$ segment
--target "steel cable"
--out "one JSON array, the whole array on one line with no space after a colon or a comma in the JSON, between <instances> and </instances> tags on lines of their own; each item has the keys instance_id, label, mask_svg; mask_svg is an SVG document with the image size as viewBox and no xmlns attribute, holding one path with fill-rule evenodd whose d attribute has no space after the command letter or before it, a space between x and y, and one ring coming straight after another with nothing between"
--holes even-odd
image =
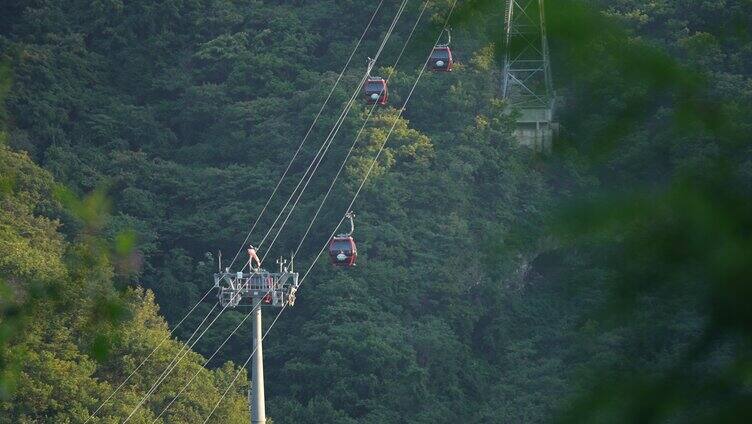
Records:
<instances>
[{"instance_id":1,"label":"steel cable","mask_svg":"<svg viewBox=\"0 0 752 424\"><path fill-rule=\"evenodd\" d=\"M368 170L356 192L346 211L349 211L359 195L381 154L396 126L398 118L401 116L425 70L431 55L429 53L402 107L399 111L398 116L384 140L372 162ZM328 245L328 241L332 238L346 217L343 215L330 236L320 250L300 281L299 286L301 286L309 274ZM206 424L219 405L226 396L244 368L252 358L257 348L254 348L249 356L230 384L212 410L204 422ZM286 303L279 311L270 325L264 333L262 337L262 341L273 327L288 305ZM442 31L434 44L438 43L441 35L448 24L458 0L454 0L446 19Z\"/></svg>"},{"instance_id":2,"label":"steel cable","mask_svg":"<svg viewBox=\"0 0 752 424\"><path fill-rule=\"evenodd\" d=\"M412 37L414 31L423 15L428 4L428 2L426 2L420 13L418 18L402 48L398 57L395 62L394 66L396 66L404 52L407 45ZM400 8L390 29L385 36L384 40L377 53L379 56L383 50L383 47L390 36L399 17L404 10L405 6L406 6L407 0L403 0ZM191 379L183 387L178 393L163 410L157 417L154 421L155 423L169 408L179 397L185 390L196 378L200 371L199 372L195 373ZM243 319L238 325L218 348L214 352L206 363L212 359L226 343L229 339L240 327L247 319L253 311L253 308ZM319 252L319 253L314 261L307 271L300 283L301 284L305 279L310 271L311 270L325 248L326 246L325 244L324 246ZM294 205L298 202L302 193L307 185L316 169L321 162L321 160L319 160L316 165L316 167L311 173L303 188L299 194ZM286 307L287 305L286 303L280 310L272 324L266 332L265 332L263 337L265 337L269 330L274 324ZM274 239L275 241L279 234L279 233L284 225L284 222L287 222L287 219L289 219L290 212L283 223ZM321 156L323 159L323 156L326 152L326 150L333 140L333 138L329 142L327 146L324 150L324 152ZM364 129L365 122L359 133ZM368 116L372 113L374 108L372 108ZM346 161L349 156L349 153L345 160ZM268 294L271 290L267 291L267 295ZM359 92L360 87L359 85L358 90ZM344 161L342 165L344 167ZM246 264L250 264L250 261ZM419 75L418 79L421 77ZM336 137L336 132L334 134ZM341 172L342 167L340 167ZM341 223L343 221L340 221L340 225ZM264 259L266 256L264 254ZM246 361L246 365L247 363L249 361ZM223 395L222 399L225 397ZM326 142L325 140L325 144L327 144ZM324 146L322 143L322 147ZM352 150L352 146L351 148L350 150ZM337 175L339 175L339 171L338 173ZM339 227L339 223L338 225L337 227ZM408 98L409 101L409 95ZM349 108L346 109L349 110ZM383 144L382 147L383 150ZM425 64L424 67L425 69ZM422 76L422 71L421 74ZM361 84L362 86L362 81ZM411 93L412 95L412 90ZM356 140L357 142L357 137ZM356 196L357 198L357 193ZM336 232L336 227L335 230ZM254 351L255 353L255 348ZM221 403L221 398L220 401Z\"/></svg>"},{"instance_id":3,"label":"steel cable","mask_svg":"<svg viewBox=\"0 0 752 424\"><path fill-rule=\"evenodd\" d=\"M296 257L304 241L307 237L314 223L323 207L335 184L344 168L347 161L351 155L371 116L377 105L375 103L370 110L363 124L357 134L334 178L318 207L315 213L294 252L292 256L293 260ZM429 3L427 0L424 5L408 37L408 41L412 38L413 34L419 23ZM407 46L407 43L405 43L396 60L391 69L393 69L388 76L387 81L391 78Z\"/></svg>"},{"instance_id":4,"label":"steel cable","mask_svg":"<svg viewBox=\"0 0 752 424\"><path fill-rule=\"evenodd\" d=\"M373 66L379 58L384 49L386 44L394 30L399 19L406 6L408 0L403 0L394 17L375 55L366 71L342 112L327 136L298 183L261 241L258 248L260 249L285 211L291 200L296 197L295 201L288 212L286 217L277 232L272 242L272 245L276 241L302 196L332 142L338 133L353 103L357 97ZM246 266L250 266L250 259L244 265L241 271L245 269ZM270 248L268 248L261 261L267 257ZM297 190L304 181L306 181L300 192Z\"/></svg>"},{"instance_id":5,"label":"steel cable","mask_svg":"<svg viewBox=\"0 0 752 424\"><path fill-rule=\"evenodd\" d=\"M218 319L227 308L230 303L229 301L198 336L192 343L186 343L161 374L124 421L123 423L127 423L144 403L166 379L178 365L182 358L186 356L196 344ZM198 331L199 326L194 334ZM231 300L234 300L234 296Z\"/></svg>"},{"instance_id":6,"label":"steel cable","mask_svg":"<svg viewBox=\"0 0 752 424\"><path fill-rule=\"evenodd\" d=\"M124 422L127 422L146 400L166 378L172 371L187 353L187 351L169 371L165 377L157 380L154 385L152 389L148 392L134 409L128 417ZM405 7L407 0L403 0L401 5L390 26L389 30L385 36L378 53L379 55L383 51L383 47L391 36L393 30L396 25L396 23L401 15L401 14ZM224 311L229 304L229 302L220 312L215 318L199 336L190 347L192 348L195 344L208 330ZM354 100L360 90L360 88L367 77L367 72L366 74L354 93L353 98L352 96L350 102L350 106L346 108L347 112L351 106L351 104ZM217 348L210 358L210 359L214 357L224 345L229 338L236 332L239 327L238 325L229 336L227 340L225 340L219 348ZM299 200L300 196L306 187L304 185L304 188L299 195L297 200ZM326 139L325 142L319 150L320 152L326 143L327 145ZM342 120L344 119L345 113L341 114ZM249 315L245 316L242 322L246 320ZM161 416L167 409L164 409L160 415ZM188 384L193 381L192 377ZM176 397L170 405L178 398ZM186 385L183 390L181 390L179 394L185 389ZM246 265L250 264L250 259L249 261ZM322 161L320 160L317 162L319 163ZM327 143L330 145L332 142ZM336 135L336 131L335 133L332 135ZM267 236L269 233L267 231ZM338 125L341 126L341 123ZM310 177L309 179L308 181L310 181ZM369 69L370 71L370 66ZM310 164L309 167L310 169ZM289 198L288 201L289 203ZM194 377L195 379L195 374ZM169 404L168 407L169 409Z\"/></svg>"},{"instance_id":7,"label":"steel cable","mask_svg":"<svg viewBox=\"0 0 752 424\"><path fill-rule=\"evenodd\" d=\"M381 0L375 9L368 23L338 76L334 84L305 135L276 185L272 193L266 202L247 235L230 264L230 268L234 264L243 248L250 238L251 235L281 184L316 124L324 109L328 103L352 60L357 50L371 26L383 3L383 0Z\"/></svg>"},{"instance_id":8,"label":"steel cable","mask_svg":"<svg viewBox=\"0 0 752 424\"><path fill-rule=\"evenodd\" d=\"M380 0L372 14L366 27L362 33L339 74L325 100L292 157L283 173L252 226L240 248L231 261L230 267L233 265L270 203L276 193L313 129L344 75L355 54L383 4L384 0ZM206 298L213 289L209 289L202 297L177 324L142 361L126 378L97 408L87 419L84 424L88 423L125 385L143 366L154 354L171 336L192 313Z\"/></svg>"}]
</instances>

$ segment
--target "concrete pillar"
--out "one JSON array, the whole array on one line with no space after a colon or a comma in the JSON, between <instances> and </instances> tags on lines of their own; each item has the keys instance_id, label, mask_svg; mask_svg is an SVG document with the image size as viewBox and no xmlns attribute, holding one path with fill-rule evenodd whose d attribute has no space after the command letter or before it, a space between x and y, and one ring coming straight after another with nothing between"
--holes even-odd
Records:
<instances>
[{"instance_id":1,"label":"concrete pillar","mask_svg":"<svg viewBox=\"0 0 752 424\"><path fill-rule=\"evenodd\" d=\"M262 339L263 335L262 328L262 318L260 301L253 312L254 317L253 328L254 351L252 361L251 389L249 406L251 410L251 424L266 424L264 384L263 357Z\"/></svg>"}]
</instances>

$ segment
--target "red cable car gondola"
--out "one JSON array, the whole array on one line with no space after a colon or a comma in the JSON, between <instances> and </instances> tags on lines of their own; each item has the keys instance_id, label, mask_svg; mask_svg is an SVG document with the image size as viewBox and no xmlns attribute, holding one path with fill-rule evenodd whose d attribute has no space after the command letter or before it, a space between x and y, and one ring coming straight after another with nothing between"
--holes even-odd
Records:
<instances>
[{"instance_id":1,"label":"red cable car gondola","mask_svg":"<svg viewBox=\"0 0 752 424\"><path fill-rule=\"evenodd\" d=\"M350 232L345 234L339 234L332 238L328 246L328 250L331 262L333 266L348 268L354 266L357 259L357 249L356 244L352 236L354 229L354 215L352 212L348 212L346 216L350 221Z\"/></svg>"},{"instance_id":2,"label":"red cable car gondola","mask_svg":"<svg viewBox=\"0 0 752 424\"><path fill-rule=\"evenodd\" d=\"M434 48L429 59L429 66L432 71L439 72L452 72L453 60L451 49L449 45L451 42L451 34L449 29L444 29L447 33L447 44L437 44Z\"/></svg>"},{"instance_id":3,"label":"red cable car gondola","mask_svg":"<svg viewBox=\"0 0 752 424\"><path fill-rule=\"evenodd\" d=\"M451 72L453 64L452 52L448 45L437 45L434 49L429 60L429 65L432 71L441 72Z\"/></svg>"},{"instance_id":4,"label":"red cable car gondola","mask_svg":"<svg viewBox=\"0 0 752 424\"><path fill-rule=\"evenodd\" d=\"M378 77L369 77L365 84L364 91L367 104L373 104L386 105L388 98L387 82L384 78Z\"/></svg>"}]
</instances>

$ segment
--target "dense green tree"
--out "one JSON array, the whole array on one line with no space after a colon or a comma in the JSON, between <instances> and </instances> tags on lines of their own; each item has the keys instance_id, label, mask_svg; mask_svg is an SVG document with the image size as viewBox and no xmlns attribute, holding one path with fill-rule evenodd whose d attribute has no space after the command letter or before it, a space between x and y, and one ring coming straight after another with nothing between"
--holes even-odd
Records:
<instances>
[{"instance_id":1,"label":"dense green tree","mask_svg":"<svg viewBox=\"0 0 752 424\"><path fill-rule=\"evenodd\" d=\"M1 421L9 423L84 422L156 347L155 354L91 422L117 422L131 410L182 346L178 341L170 340L166 323L159 315L151 292L129 289L121 293L114 290L111 281L114 274L110 258L128 261L127 236L116 235L113 250L97 233L107 219L102 214L108 205L101 194L95 193L80 201L61 191L49 174L34 164L27 155L0 146L0 162L4 184L0 214L0 280L3 284L0 357L0 399ZM193 421L208 414L234 376L235 368L229 364L213 372L203 369L200 355L191 353L176 369L172 379L152 396L136 416L137 421L153 418L197 371L200 375L165 417L171 420ZM247 414L242 389L247 382L242 378L215 416L223 422L244 422ZM58 231L61 221L55 217L71 213L82 225L82 231L70 242Z\"/></svg>"},{"instance_id":2,"label":"dense green tree","mask_svg":"<svg viewBox=\"0 0 752 424\"><path fill-rule=\"evenodd\" d=\"M307 268L338 222L394 123L394 130L355 205L359 263L353 270L335 270L320 259L300 290L297 304L284 313L265 342L269 409L277 423L574 422L732 422L749 418L749 278L752 153L748 143L752 61L748 1L558 1L545 4L562 132L550 155L517 146L512 135L514 123L498 97L498 65L503 54L503 1L460 1L451 22L456 66L452 74L424 73L405 111L397 115L453 1L433 1L396 68L392 67L422 4L410 1L374 73L390 77L390 106L376 109L295 260L298 270ZM220 250L226 267L251 226L313 120L377 4L360 0L287 2L206 0L110 1L18 1L0 8L0 83L5 107L0 155L0 233L2 416L12 422L80 422L126 377L211 286ZM398 4L385 3L250 241L258 243L270 229L266 261L295 249L370 109L357 101L272 249L273 222L365 71L365 58L374 54ZM200 376L163 418L165 422L200 422L237 371L227 360L242 364L251 350L245 326L204 370L202 363L246 315L240 310L225 312L136 417L150 423L196 370ZM120 422L183 345L170 339L102 412L102 422ZM216 422L245 421L244 377L221 407ZM212 296L175 331L185 341L212 306Z\"/></svg>"}]
</instances>

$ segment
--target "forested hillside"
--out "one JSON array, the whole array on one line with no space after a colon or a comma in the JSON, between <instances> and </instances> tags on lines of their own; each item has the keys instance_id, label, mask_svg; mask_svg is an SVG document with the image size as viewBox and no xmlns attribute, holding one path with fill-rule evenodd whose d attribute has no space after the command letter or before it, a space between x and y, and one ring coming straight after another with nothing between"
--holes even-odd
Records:
<instances>
[{"instance_id":1,"label":"forested hillside","mask_svg":"<svg viewBox=\"0 0 752 424\"><path fill-rule=\"evenodd\" d=\"M113 245L95 235L102 230L106 201L102 195L94 194L80 201L63 192L48 173L37 166L24 154L12 152L3 146L0 150L0 163L4 175L0 217L0 243L3 252L1 264L3 272L2 289L2 350L1 423L60 422L84 422L99 405L167 335L167 323L159 316L153 295L140 289L113 290L113 265L128 258L118 257L118 252L129 252L127 237L119 236ZM183 422L194 422L211 409L234 374L234 368L228 364L214 371L203 370L200 356L190 353L175 369L172 376L181 379L200 371L200 386L187 392L185 398L176 404L174 419ZM131 406L137 402L181 347L177 341L167 341L141 370L128 387L102 409L96 422L117 422L129 413ZM243 423L246 417L245 396L234 393L218 413L223 422ZM155 415L152 410L165 402L165 395L158 394L134 418L140 422L153 419ZM59 231L62 221L81 228L68 240ZM168 382L171 391L181 387L175 382ZM58 199L65 199L66 210Z\"/></svg>"},{"instance_id":2,"label":"forested hillside","mask_svg":"<svg viewBox=\"0 0 752 424\"><path fill-rule=\"evenodd\" d=\"M390 103L374 112L294 263L305 271L338 223L393 124L395 129L355 204L359 263L350 270L335 269L322 257L301 288L295 306L285 311L265 340L267 411L276 423L745 422L752 418L750 405L752 236L752 148L748 116L752 105L752 46L749 1L701 2L682 0L558 1L545 4L561 128L552 153L542 154L517 145L512 134L514 123L499 98L503 2L459 1L451 17L452 46L457 62L452 73L419 72L454 1L430 1L412 39L408 36L424 4L410 0L373 72L389 77ZM215 303L212 293L183 323L182 318L211 288L220 250L226 267L264 206L377 7L379 11L297 159L250 239L257 243L269 229L359 81L397 11L399 2L178 0L138 1L28 0L0 5L0 94L3 98L0 156L0 423L84 422L152 351L156 352L90 422L123 422ZM202 365L248 312L228 309L129 422L202 423L236 372L252 350L247 323L202 370ZM371 108L358 100L271 250L265 266L296 248ZM210 422L247 423L245 372ZM160 419L158 415L197 371L199 377ZM402 116L397 113L417 77L421 79ZM159 344L177 324L173 340Z\"/></svg>"}]
</instances>

